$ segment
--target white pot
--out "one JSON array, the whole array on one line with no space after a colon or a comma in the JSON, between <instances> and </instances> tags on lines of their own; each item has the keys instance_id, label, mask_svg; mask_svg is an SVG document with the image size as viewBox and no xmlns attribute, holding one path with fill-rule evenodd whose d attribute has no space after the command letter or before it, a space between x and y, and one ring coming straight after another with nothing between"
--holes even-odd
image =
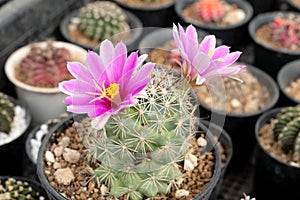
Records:
<instances>
[{"instance_id":1,"label":"white pot","mask_svg":"<svg viewBox=\"0 0 300 200\"><path fill-rule=\"evenodd\" d=\"M57 118L60 114L66 112L66 105L63 101L66 95L61 92L58 87L52 88L44 88L32 86L24 83L16 79L15 74L15 69L21 61L29 52L32 44L29 44L16 50L14 53L10 55L5 64L5 73L8 78L15 86L17 96L19 100L23 102L28 106L30 111L32 115L32 121L33 125L45 122L49 119ZM71 54L72 60L70 61L78 61L85 64L85 60L87 52L86 50L80 47L70 43L62 42L58 41L54 41L53 44L56 47L63 47L69 50ZM46 41L34 43L43 47L47 45Z\"/></svg>"}]
</instances>

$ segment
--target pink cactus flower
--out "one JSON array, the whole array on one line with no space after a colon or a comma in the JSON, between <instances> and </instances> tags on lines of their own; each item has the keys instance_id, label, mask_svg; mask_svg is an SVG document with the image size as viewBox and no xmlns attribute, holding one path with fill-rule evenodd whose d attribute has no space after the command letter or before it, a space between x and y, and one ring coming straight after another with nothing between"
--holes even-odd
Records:
<instances>
[{"instance_id":1,"label":"pink cactus flower","mask_svg":"<svg viewBox=\"0 0 300 200\"><path fill-rule=\"evenodd\" d=\"M110 116L115 114L137 103L138 102L137 98L147 96L143 90L150 80L150 73L155 64L149 62L141 66L148 56L146 55L138 56L138 52L133 52L127 58L127 49L124 43L120 42L114 47L112 43L108 40L106 40L101 43L100 50L100 56L93 52L89 51L86 58L87 67L78 62L68 62L67 67L70 72L75 78L71 80L62 82L59 85L60 90L69 96L65 98L64 102L68 104L67 110L74 113L86 114L91 118L93 118L92 125L95 129L102 129L110 117Z\"/></svg>"},{"instance_id":2,"label":"pink cactus flower","mask_svg":"<svg viewBox=\"0 0 300 200\"><path fill-rule=\"evenodd\" d=\"M174 39L179 51L182 58L181 67L183 74L188 77L191 81L196 83L196 85L200 85L207 81L217 77L228 77L235 78L234 75L244 72L245 65L237 65L233 66L232 64L237 61L241 53L238 51L230 53L230 47L223 45L216 48L216 39L214 35L210 35L205 37L199 45L198 38L196 29L191 25L188 26L185 32L182 26L178 23L178 28L174 23L173 28L173 35Z\"/></svg>"}]
</instances>

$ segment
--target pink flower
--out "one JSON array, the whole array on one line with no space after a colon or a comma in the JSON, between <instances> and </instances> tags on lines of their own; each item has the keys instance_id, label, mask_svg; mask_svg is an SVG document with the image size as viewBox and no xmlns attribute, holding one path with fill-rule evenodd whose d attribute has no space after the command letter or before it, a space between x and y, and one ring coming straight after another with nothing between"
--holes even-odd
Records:
<instances>
[{"instance_id":1,"label":"pink flower","mask_svg":"<svg viewBox=\"0 0 300 200\"><path fill-rule=\"evenodd\" d=\"M178 23L178 28L174 23L173 28L173 36L176 44L180 53L182 60L181 67L184 75L190 78L191 81L195 81L198 86L209 80L217 77L224 76L234 78L233 76L240 73L244 72L244 65L239 65L231 66L240 56L241 52L229 52L230 47L223 45L216 48L216 39L214 35L210 35L205 37L199 45L198 42L198 38L196 29L192 25L188 26L185 32L182 26Z\"/></svg>"},{"instance_id":2,"label":"pink flower","mask_svg":"<svg viewBox=\"0 0 300 200\"><path fill-rule=\"evenodd\" d=\"M155 63L148 63L140 67L146 59L147 55L138 56L138 52L133 52L127 58L127 47L121 42L114 47L110 41L106 40L101 43L100 50L100 56L93 52L89 51L86 58L87 67L78 62L69 62L67 67L70 72L75 78L71 80L62 82L59 85L60 90L69 96L64 99L65 103L69 104L67 110L74 113L84 114L86 113L90 118L94 118L92 122L92 127L99 129L103 128L110 116L115 114L127 107L130 107L138 102L137 97L145 97L146 93L142 91L151 79L149 75Z\"/></svg>"}]
</instances>

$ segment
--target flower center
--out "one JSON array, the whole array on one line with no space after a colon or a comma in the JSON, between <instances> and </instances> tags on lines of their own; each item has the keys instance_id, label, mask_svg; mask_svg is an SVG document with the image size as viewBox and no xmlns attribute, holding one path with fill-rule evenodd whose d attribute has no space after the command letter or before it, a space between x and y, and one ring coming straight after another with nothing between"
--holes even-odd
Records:
<instances>
[{"instance_id":1,"label":"flower center","mask_svg":"<svg viewBox=\"0 0 300 200\"><path fill-rule=\"evenodd\" d=\"M111 101L119 94L119 84L115 83L110 83L109 87L106 88L105 85L105 81L102 82L102 86L101 86L94 80L93 80L95 87L100 91L98 92L86 92L89 94L97 96L88 103L91 103L97 100L102 100L100 99L105 98Z\"/></svg>"}]
</instances>

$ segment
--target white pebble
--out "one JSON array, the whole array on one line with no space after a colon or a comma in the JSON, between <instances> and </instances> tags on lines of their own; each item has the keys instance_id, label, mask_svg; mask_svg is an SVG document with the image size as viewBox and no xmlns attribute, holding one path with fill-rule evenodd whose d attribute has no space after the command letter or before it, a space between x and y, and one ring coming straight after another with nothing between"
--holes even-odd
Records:
<instances>
[{"instance_id":1,"label":"white pebble","mask_svg":"<svg viewBox=\"0 0 300 200\"><path fill-rule=\"evenodd\" d=\"M45 124L43 124L40 126L40 130L44 131L42 132L47 132L48 130L48 126L45 122Z\"/></svg>"},{"instance_id":2,"label":"white pebble","mask_svg":"<svg viewBox=\"0 0 300 200\"><path fill-rule=\"evenodd\" d=\"M108 188L103 184L102 183L100 190L102 195L106 195L108 192Z\"/></svg>"},{"instance_id":3,"label":"white pebble","mask_svg":"<svg viewBox=\"0 0 300 200\"><path fill-rule=\"evenodd\" d=\"M40 130L37 131L35 137L37 140L41 141L43 136L45 135L45 132L44 131L40 129Z\"/></svg>"},{"instance_id":4,"label":"white pebble","mask_svg":"<svg viewBox=\"0 0 300 200\"><path fill-rule=\"evenodd\" d=\"M207 143L206 139L205 139L201 137L200 136L197 140L198 145L201 147L206 147Z\"/></svg>"},{"instance_id":5,"label":"white pebble","mask_svg":"<svg viewBox=\"0 0 300 200\"><path fill-rule=\"evenodd\" d=\"M71 182L75 179L74 175L71 170L70 168L61 168L63 169L58 169L54 174L55 178L58 183L58 184L69 185L70 185Z\"/></svg>"},{"instance_id":6,"label":"white pebble","mask_svg":"<svg viewBox=\"0 0 300 200\"><path fill-rule=\"evenodd\" d=\"M62 138L58 145L60 145L64 147L67 147L68 146L70 142L70 138L66 136Z\"/></svg>"},{"instance_id":7,"label":"white pebble","mask_svg":"<svg viewBox=\"0 0 300 200\"><path fill-rule=\"evenodd\" d=\"M50 162L54 163L55 161L54 154L52 152L48 151L46 151L45 156L46 160L49 162Z\"/></svg>"},{"instance_id":8,"label":"white pebble","mask_svg":"<svg viewBox=\"0 0 300 200\"><path fill-rule=\"evenodd\" d=\"M80 158L80 154L79 151L73 150L74 149L65 148L64 150L63 157L65 161L72 163L76 163L78 162Z\"/></svg>"},{"instance_id":9,"label":"white pebble","mask_svg":"<svg viewBox=\"0 0 300 200\"><path fill-rule=\"evenodd\" d=\"M194 168L194 167L193 163L189 160L185 160L184 163L184 170L188 171L192 171Z\"/></svg>"},{"instance_id":10,"label":"white pebble","mask_svg":"<svg viewBox=\"0 0 300 200\"><path fill-rule=\"evenodd\" d=\"M182 189L178 189L180 190L177 190L175 194L175 198L179 198L178 199L180 198L189 196L189 191Z\"/></svg>"}]
</instances>

